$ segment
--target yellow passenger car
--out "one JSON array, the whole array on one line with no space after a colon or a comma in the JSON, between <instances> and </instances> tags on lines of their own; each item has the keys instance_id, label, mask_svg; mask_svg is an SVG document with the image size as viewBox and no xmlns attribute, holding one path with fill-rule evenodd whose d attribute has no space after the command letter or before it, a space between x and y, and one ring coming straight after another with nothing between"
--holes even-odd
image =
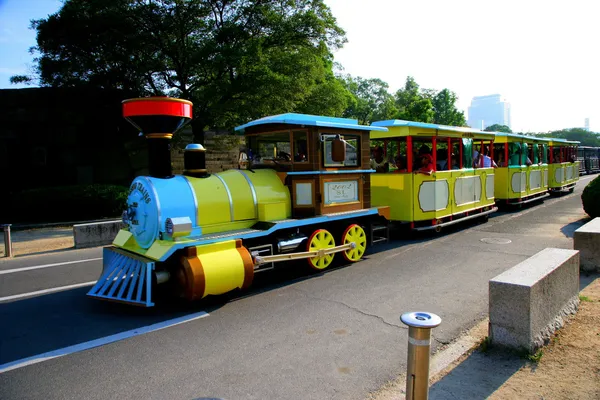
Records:
<instances>
[{"instance_id":1,"label":"yellow passenger car","mask_svg":"<svg viewBox=\"0 0 600 400\"><path fill-rule=\"evenodd\" d=\"M372 167L377 170L371 177L371 194L373 206L386 205L390 207L391 221L409 224L411 229L420 230L434 229L438 232L443 227L462 221L479 217L486 218L491 213L497 210L495 206L493 156L487 152L493 151L494 134L473 129L399 120L375 121L372 126L389 128L387 132L371 131L371 144L376 146ZM479 145L479 151L475 150Z\"/></svg>"},{"instance_id":2,"label":"yellow passenger car","mask_svg":"<svg viewBox=\"0 0 600 400\"><path fill-rule=\"evenodd\" d=\"M579 165L580 161L577 160L577 149L580 142L576 141L570 141L563 139L559 139L551 138L549 144L548 156L549 162L549 191L555 193L568 191L572 193L579 178Z\"/></svg>"},{"instance_id":3,"label":"yellow passenger car","mask_svg":"<svg viewBox=\"0 0 600 400\"><path fill-rule=\"evenodd\" d=\"M517 134L496 132L496 142L494 148L496 162L499 167L496 171L495 190L496 201L502 204L520 205L539 200L549 196L548 187L549 174L548 153L550 139L528 136Z\"/></svg>"}]
</instances>

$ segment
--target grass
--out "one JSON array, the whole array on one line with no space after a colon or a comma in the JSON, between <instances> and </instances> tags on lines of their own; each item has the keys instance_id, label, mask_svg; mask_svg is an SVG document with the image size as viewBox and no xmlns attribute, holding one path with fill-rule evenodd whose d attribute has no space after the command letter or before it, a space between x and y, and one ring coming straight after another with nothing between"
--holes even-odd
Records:
<instances>
[{"instance_id":1,"label":"grass","mask_svg":"<svg viewBox=\"0 0 600 400\"><path fill-rule=\"evenodd\" d=\"M591 302L594 300L592 300L588 297L587 296L579 295L579 297L580 301L585 302Z\"/></svg>"},{"instance_id":2,"label":"grass","mask_svg":"<svg viewBox=\"0 0 600 400\"><path fill-rule=\"evenodd\" d=\"M478 349L483 353L484 353L488 352L492 345L491 338L488 336L486 336L480 343Z\"/></svg>"},{"instance_id":3,"label":"grass","mask_svg":"<svg viewBox=\"0 0 600 400\"><path fill-rule=\"evenodd\" d=\"M539 349L536 353L532 355L528 355L528 360L534 362L534 363L538 363L541 359L543 355L543 350L541 349Z\"/></svg>"}]
</instances>

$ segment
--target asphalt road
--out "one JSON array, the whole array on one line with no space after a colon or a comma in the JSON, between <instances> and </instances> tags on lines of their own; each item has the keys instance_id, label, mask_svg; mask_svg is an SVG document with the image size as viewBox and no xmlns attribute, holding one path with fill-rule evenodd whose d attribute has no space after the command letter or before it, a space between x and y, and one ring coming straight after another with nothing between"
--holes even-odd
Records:
<instances>
[{"instance_id":1,"label":"asphalt road","mask_svg":"<svg viewBox=\"0 0 600 400\"><path fill-rule=\"evenodd\" d=\"M546 247L572 248L572 233L586 221L579 197L583 188L594 176L582 177L573 194L552 198L519 210L496 213L487 223L458 226L440 235L409 240L395 239L388 244L379 246L361 262L315 275L300 268L266 272L257 276L254 287L246 292L189 305L171 303L152 309L133 308L88 299L85 295L90 286L22 299L0 301L0 365L54 350L203 311L209 313L206 317L86 350L0 373L0 399L186 399L211 398L234 399L362 399L405 371L407 331L399 320L400 313L423 310L437 313L444 321L434 332L434 346L449 342L487 316L488 280ZM10 270L101 257L98 249L0 261L0 298L96 280L101 272L101 261L93 261L6 273Z\"/></svg>"}]
</instances>

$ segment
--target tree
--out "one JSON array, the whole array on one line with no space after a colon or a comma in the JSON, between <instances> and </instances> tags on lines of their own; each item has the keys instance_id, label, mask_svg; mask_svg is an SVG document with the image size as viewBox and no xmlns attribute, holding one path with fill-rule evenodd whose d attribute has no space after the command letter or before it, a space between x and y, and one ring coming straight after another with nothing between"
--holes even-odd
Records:
<instances>
[{"instance_id":1,"label":"tree","mask_svg":"<svg viewBox=\"0 0 600 400\"><path fill-rule=\"evenodd\" d=\"M398 110L397 118L410 121L423 122L433 122L435 113L434 113L432 101L426 93L422 93L419 89L419 86L414 79L415 78L408 76L404 88L397 91L395 98L395 104Z\"/></svg>"},{"instance_id":2,"label":"tree","mask_svg":"<svg viewBox=\"0 0 600 400\"><path fill-rule=\"evenodd\" d=\"M463 112L458 110L456 107L457 95L448 89L443 89L433 96L432 103L434 113L433 122L437 124L456 126L466 126L466 121Z\"/></svg>"},{"instance_id":3,"label":"tree","mask_svg":"<svg viewBox=\"0 0 600 400\"><path fill-rule=\"evenodd\" d=\"M338 26L328 7L320 0L65 0L61 10L47 18L32 22L32 26L37 32L37 73L43 86L85 86L123 89L136 95L173 95L194 101L194 119L192 126L197 141L202 142L202 131L208 126L228 127L270 114L292 111L296 107L306 107L310 100L328 101L323 95L327 88L335 90L333 113L343 107L343 90L331 76L332 50L341 47L346 40L344 31ZM16 76L12 81L22 81L29 78Z\"/></svg>"},{"instance_id":4,"label":"tree","mask_svg":"<svg viewBox=\"0 0 600 400\"><path fill-rule=\"evenodd\" d=\"M345 111L343 115L345 117L356 118L360 124L367 124L379 120L392 119L397 112L393 97L388 91L389 85L385 82L379 79L367 79L360 77L353 78L349 75L341 78L346 88L353 95L354 100Z\"/></svg>"},{"instance_id":5,"label":"tree","mask_svg":"<svg viewBox=\"0 0 600 400\"><path fill-rule=\"evenodd\" d=\"M600 147L600 134L598 133L590 132L582 128L570 128L568 129L564 129L541 134L538 135L544 137L559 138L564 139L572 141L579 141L581 146Z\"/></svg>"},{"instance_id":6,"label":"tree","mask_svg":"<svg viewBox=\"0 0 600 400\"><path fill-rule=\"evenodd\" d=\"M508 126L499 124L494 124L490 126L489 126L484 129L484 131L493 132L497 132L512 133L512 131Z\"/></svg>"}]
</instances>

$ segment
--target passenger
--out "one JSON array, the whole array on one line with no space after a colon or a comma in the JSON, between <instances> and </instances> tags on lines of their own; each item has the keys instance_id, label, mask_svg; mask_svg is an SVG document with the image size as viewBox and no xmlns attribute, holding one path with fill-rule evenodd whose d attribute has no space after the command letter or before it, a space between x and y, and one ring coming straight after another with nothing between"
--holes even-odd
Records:
<instances>
[{"instance_id":1,"label":"passenger","mask_svg":"<svg viewBox=\"0 0 600 400\"><path fill-rule=\"evenodd\" d=\"M476 167L478 167L482 165L483 168L491 168L489 167L497 168L498 166L495 161L490 158L488 154L489 154L489 148L486 146L483 151L483 155L480 154L480 158L476 161ZM481 157L483 158L483 163L481 158Z\"/></svg>"},{"instance_id":2,"label":"passenger","mask_svg":"<svg viewBox=\"0 0 600 400\"><path fill-rule=\"evenodd\" d=\"M384 158L383 154L383 150L380 146L376 146L373 151L373 157L370 161L370 167L379 173L389 172L389 162Z\"/></svg>"},{"instance_id":3,"label":"passenger","mask_svg":"<svg viewBox=\"0 0 600 400\"><path fill-rule=\"evenodd\" d=\"M460 165L459 163L457 154L453 153L451 155L451 161L452 161L451 165L453 170L457 170L460 169Z\"/></svg>"},{"instance_id":4,"label":"passenger","mask_svg":"<svg viewBox=\"0 0 600 400\"><path fill-rule=\"evenodd\" d=\"M479 166L477 164L477 162L479 159L480 152L478 152L474 147L473 150L473 167L477 168L475 167Z\"/></svg>"},{"instance_id":5,"label":"passenger","mask_svg":"<svg viewBox=\"0 0 600 400\"><path fill-rule=\"evenodd\" d=\"M447 158L447 153L448 155L447 149L438 149L437 152L437 169L438 171L447 170L448 161Z\"/></svg>"},{"instance_id":6,"label":"passenger","mask_svg":"<svg viewBox=\"0 0 600 400\"><path fill-rule=\"evenodd\" d=\"M303 162L307 161L306 154L307 154L306 149L306 142L304 141L299 141L297 144L296 153L294 157L294 161L297 162Z\"/></svg>"},{"instance_id":7,"label":"passenger","mask_svg":"<svg viewBox=\"0 0 600 400\"><path fill-rule=\"evenodd\" d=\"M431 155L431 151L429 147L425 144L424 144L420 147L419 151L419 155L426 154L427 154Z\"/></svg>"},{"instance_id":8,"label":"passenger","mask_svg":"<svg viewBox=\"0 0 600 400\"><path fill-rule=\"evenodd\" d=\"M397 155L395 158L395 164L397 169L393 172L400 173L404 173L408 172L407 168L407 164L406 157L405 157L401 155Z\"/></svg>"},{"instance_id":9,"label":"passenger","mask_svg":"<svg viewBox=\"0 0 600 400\"><path fill-rule=\"evenodd\" d=\"M420 158L421 167L414 172L417 173L421 173L427 175L431 175L435 170L435 168L433 164L433 158L428 154L422 154L421 153Z\"/></svg>"},{"instance_id":10,"label":"passenger","mask_svg":"<svg viewBox=\"0 0 600 400\"><path fill-rule=\"evenodd\" d=\"M497 165L499 166L497 167L504 167L506 166L504 160L504 156L503 152L499 152Z\"/></svg>"}]
</instances>

